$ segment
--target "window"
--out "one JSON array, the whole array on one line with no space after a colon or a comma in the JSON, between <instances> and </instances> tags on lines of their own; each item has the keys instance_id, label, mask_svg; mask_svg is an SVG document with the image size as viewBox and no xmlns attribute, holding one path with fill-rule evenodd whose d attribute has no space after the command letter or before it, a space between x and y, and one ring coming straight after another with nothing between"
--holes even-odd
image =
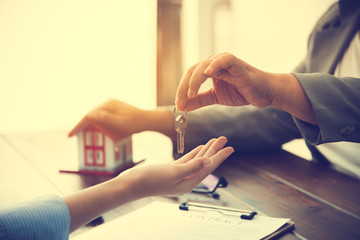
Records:
<instances>
[{"instance_id":1,"label":"window","mask_svg":"<svg viewBox=\"0 0 360 240\"><path fill-rule=\"evenodd\" d=\"M88 146L92 146L93 144L92 133L91 131L87 131L85 134L85 144Z\"/></svg>"},{"instance_id":2,"label":"window","mask_svg":"<svg viewBox=\"0 0 360 240\"><path fill-rule=\"evenodd\" d=\"M95 165L99 166L103 166L104 164L104 158L103 151L101 150L95 150Z\"/></svg>"},{"instance_id":3,"label":"window","mask_svg":"<svg viewBox=\"0 0 360 240\"><path fill-rule=\"evenodd\" d=\"M85 164L88 165L94 165L93 155L93 151L90 149L88 150L86 150L86 159Z\"/></svg>"},{"instance_id":4,"label":"window","mask_svg":"<svg viewBox=\"0 0 360 240\"><path fill-rule=\"evenodd\" d=\"M8 104L0 104L0 132L27 131L63 129L70 129L85 115L84 108L89 110L110 98L120 98L126 102L139 107L150 108L155 107L156 81L156 13L157 1L142 0L122 1L115 0L99 1L82 1L64 0L60 2L37 0L27 1L21 0L20 3L16 1L1 1L1 10L5 10L10 14L1 14L0 27L1 31L0 44L0 53L0 84L1 88L0 101ZM122 66L120 72L118 66Z\"/></svg>"},{"instance_id":5,"label":"window","mask_svg":"<svg viewBox=\"0 0 360 240\"><path fill-rule=\"evenodd\" d=\"M84 143L85 161L85 165L88 166L105 166L105 160L106 162L105 155L105 137L103 133L92 130L89 130L84 132Z\"/></svg>"},{"instance_id":6,"label":"window","mask_svg":"<svg viewBox=\"0 0 360 240\"><path fill-rule=\"evenodd\" d=\"M95 132L94 135L94 145L97 146L103 146L103 134L99 133L100 132Z\"/></svg>"}]
</instances>

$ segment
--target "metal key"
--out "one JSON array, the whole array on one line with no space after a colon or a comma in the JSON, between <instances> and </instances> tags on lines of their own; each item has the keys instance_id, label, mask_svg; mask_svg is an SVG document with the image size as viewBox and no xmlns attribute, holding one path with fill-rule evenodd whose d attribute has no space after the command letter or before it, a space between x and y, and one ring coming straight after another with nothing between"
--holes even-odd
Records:
<instances>
[{"instance_id":1,"label":"metal key","mask_svg":"<svg viewBox=\"0 0 360 240\"><path fill-rule=\"evenodd\" d=\"M176 116L175 121L175 127L177 134L177 152L180 154L184 153L184 141L185 131L187 126L186 117L186 113L185 111L185 115L180 115Z\"/></svg>"}]
</instances>

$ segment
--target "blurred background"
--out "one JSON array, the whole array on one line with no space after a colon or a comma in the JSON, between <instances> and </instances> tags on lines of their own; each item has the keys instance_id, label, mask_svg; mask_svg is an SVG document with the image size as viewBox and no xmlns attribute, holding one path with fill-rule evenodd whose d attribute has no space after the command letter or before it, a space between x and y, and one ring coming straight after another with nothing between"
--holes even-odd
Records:
<instances>
[{"instance_id":1,"label":"blurred background","mask_svg":"<svg viewBox=\"0 0 360 240\"><path fill-rule=\"evenodd\" d=\"M70 130L88 111L110 98L115 98L142 108L150 109L160 105L173 104L177 86L185 69L214 52L231 52L251 64L263 70L277 72L290 72L305 55L307 38L315 22L334 0L272 0L134 0L130 1L108 0L49 1L45 0L0 0L0 133L27 132L65 129Z\"/></svg>"}]
</instances>

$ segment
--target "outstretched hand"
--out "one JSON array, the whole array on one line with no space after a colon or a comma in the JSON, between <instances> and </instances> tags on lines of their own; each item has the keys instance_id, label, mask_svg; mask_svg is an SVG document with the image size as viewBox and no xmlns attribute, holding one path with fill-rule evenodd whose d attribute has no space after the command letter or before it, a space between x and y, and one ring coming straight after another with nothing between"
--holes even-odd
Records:
<instances>
[{"instance_id":1,"label":"outstretched hand","mask_svg":"<svg viewBox=\"0 0 360 240\"><path fill-rule=\"evenodd\" d=\"M192 151L181 158L169 164L158 164L135 167L126 171L119 175L119 178L126 179L130 179L130 184L133 184L134 194L138 194L136 198L158 195L180 195L189 192L220 165L223 161L233 153L234 149L231 147L224 147L227 141L226 137L220 137L217 139L211 139L206 145L197 147Z\"/></svg>"},{"instance_id":2,"label":"outstretched hand","mask_svg":"<svg viewBox=\"0 0 360 240\"><path fill-rule=\"evenodd\" d=\"M144 197L162 195L177 195L189 192L227 158L234 151L232 147L224 147L227 141L225 137L210 140L206 145L198 147L178 160L171 163L163 164L157 164L134 167L123 172L113 179L83 190L64 198L70 212L71 218L71 223L70 230L73 231L98 216L125 203L139 199Z\"/></svg>"}]
</instances>

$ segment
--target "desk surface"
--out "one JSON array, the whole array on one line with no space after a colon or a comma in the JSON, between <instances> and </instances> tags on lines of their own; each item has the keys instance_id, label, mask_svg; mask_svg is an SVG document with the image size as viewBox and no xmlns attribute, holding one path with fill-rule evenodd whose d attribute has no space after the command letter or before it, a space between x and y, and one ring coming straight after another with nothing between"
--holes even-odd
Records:
<instances>
[{"instance_id":1,"label":"desk surface","mask_svg":"<svg viewBox=\"0 0 360 240\"><path fill-rule=\"evenodd\" d=\"M225 206L237 208L254 208L263 214L275 217L287 217L295 221L295 231L279 238L281 239L360 239L360 181L302 159L284 151L278 151L270 154L260 154L241 156L233 155L216 170L217 175L226 176L230 186L218 191L221 196L220 200L194 194L187 194L181 197L168 199L172 201L198 200ZM69 164L77 164L76 139L68 139L65 131L52 132L0 135L0 206L5 206L42 195L51 194L67 195L76 191L109 179L105 177L62 173L58 170ZM172 146L169 140L156 133L142 133L134 137L135 160L139 160L143 156L147 159L143 164L171 161ZM105 222L113 219L153 200L149 198L127 204L103 215ZM77 232L87 230L83 228ZM150 140L156 137L156 141Z\"/></svg>"}]
</instances>

